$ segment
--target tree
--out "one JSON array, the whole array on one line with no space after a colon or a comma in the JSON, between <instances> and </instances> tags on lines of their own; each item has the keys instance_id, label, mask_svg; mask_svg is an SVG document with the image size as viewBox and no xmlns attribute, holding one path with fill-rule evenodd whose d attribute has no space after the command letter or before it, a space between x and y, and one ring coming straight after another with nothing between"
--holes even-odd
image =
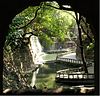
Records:
<instances>
[{"instance_id":1,"label":"tree","mask_svg":"<svg viewBox=\"0 0 100 96\"><path fill-rule=\"evenodd\" d=\"M5 77L8 75L4 74L4 78L6 82L7 79L9 81L5 84L6 88L11 82L13 88L15 83L16 83L16 88L21 88L22 85L24 89L26 86L29 87L29 83L27 83L31 81L28 81L25 74L23 76L23 73L21 69L20 71L21 66L21 62L23 62L25 63L26 62L29 60L25 61L24 60L26 55L24 53L26 53L28 49L27 50L27 45L24 41L26 40L24 39L30 39L28 38L24 38L26 34L37 35L42 42L45 41L46 41L46 45L45 46L49 47L53 42L53 41L52 37L56 37L60 42L64 41L65 37L68 35L67 32L69 33L71 27L73 27L74 23L75 23L73 19L67 12L58 10L46 5L49 4L49 2L45 3L41 3L40 6L34 7L30 7L19 14L12 20L12 24L9 26L10 28L8 36L7 35L6 40L4 48L4 62L5 64L4 73L10 71L12 73L14 73L15 74L10 77L12 78L9 78L10 76L7 78ZM23 61L19 58L21 50L18 49L22 49L23 51L21 54L23 53L23 59L24 57ZM17 81L12 83L12 81L15 75L19 82L19 84ZM50 3L50 4L54 6L58 6L55 2L54 3ZM9 51L10 52L5 54L5 51L6 53L8 49ZM19 60L19 61L14 59L18 58ZM9 58L7 58L7 55L9 55ZM14 53L17 57L15 58ZM10 59L12 61L7 61ZM19 53L19 56L16 55ZM26 67L28 63L25 65ZM24 50L23 49L26 49L26 51ZM29 54L28 57L26 58L29 58ZM9 75L11 75L10 72ZM23 82L22 84L20 83ZM17 85L18 84L20 85Z\"/></svg>"},{"instance_id":2,"label":"tree","mask_svg":"<svg viewBox=\"0 0 100 96\"><path fill-rule=\"evenodd\" d=\"M34 7L30 7L25 10L16 16L13 20L11 25L10 26L10 32L8 37L10 38L10 36L13 40L9 40L12 41L14 41L13 37L15 38L14 34L15 35L16 35L17 40L17 42L19 38L20 39L19 41L21 41L23 37L22 36L28 32L33 32L34 35L34 30L35 32L36 30L35 35L38 35L41 40L43 39L44 40L42 37L45 36L45 40L45 41L49 41L50 42L46 42L50 45L54 42L53 41L51 37L54 37L59 38L59 41L63 42L66 37L66 35L69 39L70 37L71 36L68 37L69 33L70 34L70 30L73 26L75 23L75 21L72 16L68 15L70 14L65 11L63 11L53 8L52 5L53 6L57 7L58 9L58 4L54 2L52 3L49 2L45 3L41 3L40 6ZM18 30L20 29L23 29L23 31ZM49 5L51 4L52 6L48 6ZM9 35L13 34L12 36Z\"/></svg>"},{"instance_id":3,"label":"tree","mask_svg":"<svg viewBox=\"0 0 100 96\"><path fill-rule=\"evenodd\" d=\"M89 51L88 51L89 50L89 46L91 46L91 48L92 48L91 53L93 53L91 54L92 56L91 57L92 57L92 59L94 59L94 57L92 57L92 56L94 56L94 53L93 52L95 51L93 50L93 44L94 42L93 41L94 41L93 35L91 35L92 33L89 27L89 25L86 22L83 21L84 20L84 17L81 16L81 14L79 14L79 17L78 14L75 12L76 15L76 22L77 22L78 30L79 31L79 48L80 48L80 53L79 53L79 51L78 51L79 54L81 54L81 57L83 62L83 68L84 68L85 73L88 73L88 69L87 69L87 63L86 63L86 59L85 58L86 56L85 55L88 55L86 53L88 53ZM84 24L85 24L85 27L84 27ZM91 38L90 35L91 35ZM88 60L89 58L87 59ZM86 37L88 37L86 38ZM89 41L91 41L89 42ZM86 50L84 51L84 50ZM82 21L81 21L82 20ZM82 21L83 21L83 22ZM83 28L84 27L84 28ZM91 43L92 42L92 43ZM84 46L85 45L85 46ZM90 55L90 54L89 54Z\"/></svg>"}]
</instances>

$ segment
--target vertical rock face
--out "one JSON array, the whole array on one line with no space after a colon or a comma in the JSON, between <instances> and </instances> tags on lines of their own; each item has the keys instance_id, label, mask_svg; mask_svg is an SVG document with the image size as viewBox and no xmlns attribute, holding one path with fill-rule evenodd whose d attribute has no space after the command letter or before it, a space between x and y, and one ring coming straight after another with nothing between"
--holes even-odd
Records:
<instances>
[{"instance_id":1,"label":"vertical rock face","mask_svg":"<svg viewBox=\"0 0 100 96\"><path fill-rule=\"evenodd\" d=\"M32 57L29 49L28 46L21 46L21 48L15 49L17 50L13 52L13 61L15 64L15 65L19 67L20 66L21 70L22 68L24 72L29 70L31 67L31 66L33 63Z\"/></svg>"},{"instance_id":2,"label":"vertical rock face","mask_svg":"<svg viewBox=\"0 0 100 96\"><path fill-rule=\"evenodd\" d=\"M8 86L12 88L12 86L15 87L15 84L19 86L16 88L23 88L24 84L26 86L28 85L29 87L31 83L32 88L35 84L36 78L36 76L38 73L40 65L43 64L43 60L41 56L42 54L42 48L40 43L38 37L32 35L29 39L29 41L28 45L22 44L20 48L16 48L16 50L15 50L10 54L12 54L10 58L11 58L10 67L8 63L7 65L5 62L5 64L7 68L6 68L8 72L6 72L3 74L9 73L9 76L6 75L7 78L9 78L9 81L11 78L12 83L10 82L10 85L5 84ZM13 73L13 74L17 75L18 79L19 82L17 82L15 77L11 74L9 72ZM7 80L6 82L8 82ZM11 68L8 68L9 67Z\"/></svg>"}]
</instances>

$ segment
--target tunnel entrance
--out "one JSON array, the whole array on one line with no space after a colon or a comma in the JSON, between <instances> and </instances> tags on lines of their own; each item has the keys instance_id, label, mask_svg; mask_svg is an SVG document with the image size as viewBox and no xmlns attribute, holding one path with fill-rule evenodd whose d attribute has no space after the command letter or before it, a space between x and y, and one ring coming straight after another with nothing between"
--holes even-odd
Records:
<instances>
[{"instance_id":1,"label":"tunnel entrance","mask_svg":"<svg viewBox=\"0 0 100 96\"><path fill-rule=\"evenodd\" d=\"M26 31L26 34L29 34L27 32L30 32L31 35L35 35L38 36L40 40L41 39L40 42L43 44L43 43L45 44L44 42L41 42L42 39L44 38L42 37L42 39L39 36L42 36L43 35L45 38L44 40L46 39L48 40L49 43L50 43L49 41L51 40L47 39L47 37L44 36L45 35L40 33L40 34L38 34L36 33L37 30L39 32L40 31L40 32L43 31L45 33L47 31L49 32L47 34L52 36L53 33L51 35L50 32L51 30L50 29L49 30L47 28L42 28L42 26L39 25L39 24L34 23L34 20L35 22L39 22L40 23L39 21L43 22L41 20L41 17L39 17L37 21L35 21L35 18L33 18L33 21L32 22L34 23L35 26L32 25L30 26L31 28L28 28L26 27L27 26L29 27L29 25L27 25L27 23L26 23L27 21L31 21L30 18L31 18L31 15L30 18L27 17L27 15L25 19L27 20L25 22L21 21L19 22L20 19L18 18L17 19L19 19L19 20L17 20L18 22L16 22L16 19L14 23L15 23L15 26L14 27L16 27L17 23L19 24L18 26L20 25L20 22L26 23L25 26L21 26L21 27L26 27L26 29L23 30ZM61 52L63 48L64 49L65 46L64 46L64 44L61 43L60 45L59 43L54 44L56 45L56 48L57 48L57 53L58 53L58 51ZM48 51L50 53L51 49L49 49L50 51L48 51L48 48L46 48L48 46L44 45L45 47L44 51ZM23 41L21 42L26 43L26 44L30 42L27 42L26 38L23 39ZM36 12L35 12L36 14L34 14L34 17L36 17L36 14L38 14L37 10L40 10L37 8ZM58 37L60 37L61 36L61 33L60 33L61 31L59 31ZM72 47L73 46L73 44L72 45L69 43L68 47ZM48 21L51 23L50 18L49 17L45 17L48 18ZM17 36L19 36L18 38L20 38L20 34L14 33L14 34L17 34ZM22 14L23 16L21 18L23 20L24 18L23 18L25 14ZM88 48L94 45L90 44ZM52 40L55 39L54 37L50 38ZM73 41L75 42L75 40L76 38L73 38ZM17 43L20 42L21 40L17 42L16 41L14 43ZM24 34L22 32L21 35L23 35L24 38ZM18 29L22 29L19 26ZM89 40L85 41L85 42L89 42ZM35 29L35 30L32 30L32 27L33 27L33 29ZM42 13L39 14L42 16ZM54 48L54 46L51 47L51 48ZM39 8L42 6L43 7L43 5L40 6ZM59 24L59 22L55 22ZM44 26L46 26L44 22ZM50 27L49 22L48 25ZM30 10L33 11L34 9ZM72 14L69 12L69 14ZM19 17L21 16L21 13ZM57 14L56 16L60 14ZM57 35L57 33L54 34ZM91 36L94 36L91 34ZM92 39L95 39L92 37ZM61 42L58 40L58 42ZM50 6L53 5L51 4ZM58 28L54 25L55 27ZM68 8L69 6L67 6ZM51 8L51 10L53 9ZM70 35L72 35L71 33ZM65 44L66 46L67 44ZM55 4L56 7L56 4ZM21 43L18 43L21 44ZM72 51L73 51L73 48ZM44 9L45 10L45 8ZM56 17L54 16L54 17ZM43 18L45 20L45 19ZM19 30L21 32L21 31ZM61 39L62 39L63 37ZM29 39L27 38L27 39ZM51 43L53 43L51 42ZM74 47L74 48L76 48ZM59 50L60 49L60 51ZM75 51L75 49L74 50ZM66 6L65 6L66 7ZM30 8L31 9L31 8ZM47 8L48 9L48 8ZM28 14L28 13L27 13ZM46 14L46 13L45 13ZM85 20L85 19L84 19ZM19 23L18 22L19 22ZM59 30L59 29L58 29ZM60 29L61 30L61 29ZM84 34L84 33L83 33ZM64 34L63 34L64 35ZM88 35L88 34L87 35ZM15 36L16 36L16 35ZM69 38L68 38L69 39ZM53 44L52 44L53 45ZM20 46L20 45L19 45ZM79 50L79 49L78 49ZM88 57L88 56L87 56ZM94 57L93 58L94 58Z\"/></svg>"}]
</instances>

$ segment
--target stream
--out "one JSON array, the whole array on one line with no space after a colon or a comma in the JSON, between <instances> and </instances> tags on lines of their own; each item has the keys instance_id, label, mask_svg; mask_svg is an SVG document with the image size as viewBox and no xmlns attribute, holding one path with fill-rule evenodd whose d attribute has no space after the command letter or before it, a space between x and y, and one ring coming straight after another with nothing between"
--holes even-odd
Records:
<instances>
[{"instance_id":1,"label":"stream","mask_svg":"<svg viewBox=\"0 0 100 96\"><path fill-rule=\"evenodd\" d=\"M38 37L34 36L31 36L30 41L29 47L31 51L31 53L33 60L34 64L33 62L33 66L36 66L37 69L36 70L34 69L36 71L33 71L32 79L31 80L31 84L30 84L33 88L34 84L36 87L41 89L42 88L46 88L44 87L49 88L58 88L56 87L61 86L59 83L59 85L55 83L56 70L57 71L63 69L67 69L71 67L72 67L74 66L70 66L70 67L64 64L54 63L46 63L47 61L51 61L56 60L56 57L60 54L58 53L54 53L50 54L46 53L43 52L42 47L39 41ZM65 58L76 59L76 53L69 53L65 52L66 54L59 58ZM94 74L94 66L91 67L87 69L91 71L89 72L93 72ZM38 68L37 68L40 64L42 66ZM65 87L69 87L70 86L66 86L62 85Z\"/></svg>"}]
</instances>

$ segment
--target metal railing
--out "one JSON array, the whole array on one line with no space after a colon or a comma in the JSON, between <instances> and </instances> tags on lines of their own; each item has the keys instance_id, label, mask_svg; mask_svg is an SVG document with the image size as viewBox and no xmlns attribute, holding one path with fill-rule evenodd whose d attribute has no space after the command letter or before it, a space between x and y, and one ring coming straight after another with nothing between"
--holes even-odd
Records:
<instances>
[{"instance_id":1,"label":"metal railing","mask_svg":"<svg viewBox=\"0 0 100 96\"><path fill-rule=\"evenodd\" d=\"M82 72L83 70L83 68L81 67L77 68L72 68L60 70L55 73L63 73L76 72Z\"/></svg>"},{"instance_id":2,"label":"metal railing","mask_svg":"<svg viewBox=\"0 0 100 96\"><path fill-rule=\"evenodd\" d=\"M82 60L78 60L67 58L59 58L59 57L55 60L58 61L62 61L72 63L79 64L83 64L83 61ZM85 62L87 63L87 67L92 66L93 62Z\"/></svg>"},{"instance_id":3,"label":"metal railing","mask_svg":"<svg viewBox=\"0 0 100 96\"><path fill-rule=\"evenodd\" d=\"M56 74L56 78L60 78L69 79L94 79L94 74L79 73L70 74L60 73L60 72Z\"/></svg>"}]
</instances>

